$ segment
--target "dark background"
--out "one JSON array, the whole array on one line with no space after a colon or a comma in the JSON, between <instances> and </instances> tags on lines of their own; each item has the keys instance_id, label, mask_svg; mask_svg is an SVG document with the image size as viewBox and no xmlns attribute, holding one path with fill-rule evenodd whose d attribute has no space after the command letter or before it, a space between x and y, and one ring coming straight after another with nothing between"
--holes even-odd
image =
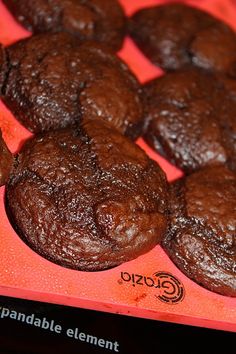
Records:
<instances>
[{"instance_id":1,"label":"dark background","mask_svg":"<svg viewBox=\"0 0 236 354\"><path fill-rule=\"evenodd\" d=\"M5 307L18 312L23 312L27 315L33 313L40 318L46 317L49 320L53 320L64 328L72 328L78 327L80 331L105 339L119 342L119 353L124 354L177 354L190 354L194 353L209 354L236 354L236 333L200 328L157 321L137 318L69 307L22 300L4 297L0 297L0 306ZM116 353L113 351L102 348L67 337L64 333L59 334L8 318L0 319L0 354L14 353L18 354L39 353L87 354Z\"/></svg>"}]
</instances>

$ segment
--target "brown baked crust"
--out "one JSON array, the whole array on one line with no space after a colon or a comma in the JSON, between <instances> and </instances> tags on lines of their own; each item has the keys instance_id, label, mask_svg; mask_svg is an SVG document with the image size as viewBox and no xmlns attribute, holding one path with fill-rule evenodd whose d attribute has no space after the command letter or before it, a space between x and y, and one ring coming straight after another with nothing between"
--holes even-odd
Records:
<instances>
[{"instance_id":1,"label":"brown baked crust","mask_svg":"<svg viewBox=\"0 0 236 354\"><path fill-rule=\"evenodd\" d=\"M236 111L236 86L233 80L220 75L214 75L196 68L192 68L169 73L157 79L152 80L145 85L143 92L145 112L145 140L157 151L187 173L192 172L204 166L225 163L231 168L236 171L236 125L235 117Z\"/></svg>"},{"instance_id":2,"label":"brown baked crust","mask_svg":"<svg viewBox=\"0 0 236 354\"><path fill-rule=\"evenodd\" d=\"M4 0L3 2L8 8L16 19L26 28L36 34L46 32L59 32L64 31L76 36L81 40L96 40L109 46L112 50L116 51L120 49L122 45L126 29L126 18L123 9L117 0L48 0L50 1L38 0L31 1L25 0L18 1L10 0Z\"/></svg>"},{"instance_id":3,"label":"brown baked crust","mask_svg":"<svg viewBox=\"0 0 236 354\"><path fill-rule=\"evenodd\" d=\"M227 24L204 11L185 4L172 4L174 3L156 6L139 10L130 18L129 27L129 31L132 37L141 50L157 65L166 70L176 70L182 68L187 65L195 65L199 67L213 71L228 72L235 71L236 64L236 37L235 33Z\"/></svg>"},{"instance_id":4,"label":"brown baked crust","mask_svg":"<svg viewBox=\"0 0 236 354\"><path fill-rule=\"evenodd\" d=\"M4 140L3 139L1 129L0 130L0 186L1 186L7 183L10 173L13 167L14 160L13 156L9 150Z\"/></svg>"},{"instance_id":5,"label":"brown baked crust","mask_svg":"<svg viewBox=\"0 0 236 354\"><path fill-rule=\"evenodd\" d=\"M208 167L172 184L170 191L170 226L162 245L175 264L190 278L204 287L210 290L226 296L236 296L236 196L236 175L223 166Z\"/></svg>"},{"instance_id":6,"label":"brown baked crust","mask_svg":"<svg viewBox=\"0 0 236 354\"><path fill-rule=\"evenodd\" d=\"M140 85L125 63L105 47L100 44L93 42L80 43L71 35L64 33L56 34L42 34L20 41L6 49L8 55L9 67L4 89L2 93L4 101L16 117L31 131L36 133L53 129L76 125L83 120L98 118L108 121L122 133L134 139L139 135L142 125L143 112L140 96Z\"/></svg>"},{"instance_id":7,"label":"brown baked crust","mask_svg":"<svg viewBox=\"0 0 236 354\"><path fill-rule=\"evenodd\" d=\"M151 249L160 242L167 227L167 184L165 175L156 163L150 159L138 146L116 131L110 125L97 121L87 121L80 130L63 129L42 134L27 142L17 159L18 163L7 186L7 205L13 224L23 239L37 252L48 259L63 266L86 271L102 270L116 266L124 262L135 258Z\"/></svg>"}]
</instances>

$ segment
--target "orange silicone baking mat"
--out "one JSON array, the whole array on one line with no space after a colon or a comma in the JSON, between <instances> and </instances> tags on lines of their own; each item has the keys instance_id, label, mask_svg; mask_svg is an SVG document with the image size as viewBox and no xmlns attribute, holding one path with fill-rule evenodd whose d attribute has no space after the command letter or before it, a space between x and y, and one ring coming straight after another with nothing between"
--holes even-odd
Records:
<instances>
[{"instance_id":1,"label":"orange silicone baking mat","mask_svg":"<svg viewBox=\"0 0 236 354\"><path fill-rule=\"evenodd\" d=\"M152 251L136 259L109 270L91 273L67 269L46 260L31 250L18 236L14 231L6 215L4 204L4 187L1 187L0 195L0 295L4 295L67 305L153 319L187 324L231 331L236 331L236 298L231 298L211 292L198 285L182 274L170 260L160 246L155 247ZM128 36L119 54L127 63L142 83L161 74L161 70L150 63L140 52ZM8 109L0 101L0 128L7 143L12 152L17 152L22 144L31 134L17 122ZM236 29L236 0L199 0L185 2L204 9L225 20ZM8 45L31 34L17 24L0 1L0 43ZM140 139L138 143L146 150L150 157L158 161L167 174L168 179L172 180L181 176L181 172L151 150ZM128 16L140 8L162 3L166 3L169 1L145 0L120 0Z\"/></svg>"}]
</instances>

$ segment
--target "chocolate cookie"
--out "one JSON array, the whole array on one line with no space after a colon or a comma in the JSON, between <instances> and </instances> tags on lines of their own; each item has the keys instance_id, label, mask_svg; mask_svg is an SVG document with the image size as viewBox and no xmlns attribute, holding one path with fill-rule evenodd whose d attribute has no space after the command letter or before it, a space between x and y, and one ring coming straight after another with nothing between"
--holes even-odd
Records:
<instances>
[{"instance_id":1,"label":"chocolate cookie","mask_svg":"<svg viewBox=\"0 0 236 354\"><path fill-rule=\"evenodd\" d=\"M3 2L8 8L16 19L27 29L34 32L34 34L46 32L59 32L64 31L76 36L81 40L95 40L106 44L115 51L121 48L125 34L126 20L123 9L117 0L49 0L51 1L37 0L32 1L24 0L17 1L13 0L4 0Z\"/></svg>"},{"instance_id":2,"label":"chocolate cookie","mask_svg":"<svg viewBox=\"0 0 236 354\"><path fill-rule=\"evenodd\" d=\"M77 39L66 33L42 34L20 41L6 49L8 60L8 72L5 76L5 83L2 89L2 98L14 115L32 132L39 132L78 124L82 120L98 118L108 121L122 133L134 139L139 135L142 124L142 117L143 113L139 90L140 86L136 78L131 72L126 64L99 43L89 42L79 44Z\"/></svg>"},{"instance_id":3,"label":"chocolate cookie","mask_svg":"<svg viewBox=\"0 0 236 354\"><path fill-rule=\"evenodd\" d=\"M160 78L152 80L144 86L144 100L146 125L144 138L153 148L187 173L192 172L204 166L225 163L236 172L236 85L234 81L219 75L213 75L205 71L198 69L185 70L168 73Z\"/></svg>"},{"instance_id":4,"label":"chocolate cookie","mask_svg":"<svg viewBox=\"0 0 236 354\"><path fill-rule=\"evenodd\" d=\"M8 180L10 173L13 167L13 164L14 160L13 156L9 150L2 137L1 128L0 130L0 186L4 185Z\"/></svg>"},{"instance_id":5,"label":"chocolate cookie","mask_svg":"<svg viewBox=\"0 0 236 354\"><path fill-rule=\"evenodd\" d=\"M137 145L113 129L109 124L96 120L85 123L80 129L64 129L41 134L27 142L17 159L17 163L7 186L7 205L12 221L21 237L37 252L46 258L63 266L86 271L101 270L116 266L124 262L135 258L153 248L162 238L167 226L167 184L165 175L156 163L150 159Z\"/></svg>"},{"instance_id":6,"label":"chocolate cookie","mask_svg":"<svg viewBox=\"0 0 236 354\"><path fill-rule=\"evenodd\" d=\"M183 4L171 4L161 5L142 9L138 11L131 17L129 25L129 30L132 37L141 50L157 65L166 70L174 70L179 69L187 65L194 65L214 71L227 72L235 72L236 62L236 34L229 26L208 13L196 8Z\"/></svg>"},{"instance_id":7,"label":"chocolate cookie","mask_svg":"<svg viewBox=\"0 0 236 354\"><path fill-rule=\"evenodd\" d=\"M176 182L171 186L170 197L170 226L167 234L163 242L163 247L176 265L190 278L204 287L212 291L228 296L236 297L236 182L236 175L232 172L223 166L208 167Z\"/></svg>"}]
</instances>

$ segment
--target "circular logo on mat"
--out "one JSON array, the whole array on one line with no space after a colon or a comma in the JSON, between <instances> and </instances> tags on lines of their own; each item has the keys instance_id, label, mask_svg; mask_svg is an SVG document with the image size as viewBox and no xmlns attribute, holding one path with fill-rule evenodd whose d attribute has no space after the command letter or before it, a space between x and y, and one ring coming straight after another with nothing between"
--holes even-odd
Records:
<instances>
[{"instance_id":1,"label":"circular logo on mat","mask_svg":"<svg viewBox=\"0 0 236 354\"><path fill-rule=\"evenodd\" d=\"M184 287L182 283L174 276L170 273L161 271L154 273L155 278L158 285L157 287L159 288L159 294L155 296L163 302L171 304L176 304L182 301L184 297L185 293Z\"/></svg>"}]
</instances>

